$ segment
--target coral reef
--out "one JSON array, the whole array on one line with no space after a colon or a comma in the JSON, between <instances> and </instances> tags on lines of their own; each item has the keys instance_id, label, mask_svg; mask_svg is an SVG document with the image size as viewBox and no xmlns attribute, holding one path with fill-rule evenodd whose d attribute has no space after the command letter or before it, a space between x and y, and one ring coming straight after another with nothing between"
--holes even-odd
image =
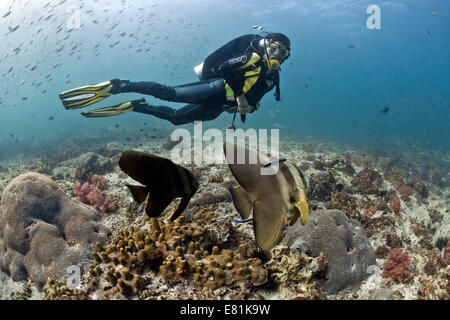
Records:
<instances>
[{"instance_id":1,"label":"coral reef","mask_svg":"<svg viewBox=\"0 0 450 320\"><path fill-rule=\"evenodd\" d=\"M375 249L375 256L380 259L384 259L388 257L390 250L386 245L381 245Z\"/></svg>"},{"instance_id":2,"label":"coral reef","mask_svg":"<svg viewBox=\"0 0 450 320\"><path fill-rule=\"evenodd\" d=\"M96 152L101 155L105 157L115 157L120 156L120 155L124 150L124 149L123 145L118 142L111 142L106 145L106 146L99 148Z\"/></svg>"},{"instance_id":3,"label":"coral reef","mask_svg":"<svg viewBox=\"0 0 450 320\"><path fill-rule=\"evenodd\" d=\"M173 222L169 221L165 223L152 218L150 232L132 227L116 236L110 245L105 248L99 243L92 255L98 265L91 267L90 273L94 278L90 286L90 290L94 290L103 284L103 289L107 297L114 297L118 294L127 297L134 295L144 288L147 283L143 274L149 270L159 271L162 277L171 284L192 280L200 287L206 287L213 290L225 285L229 285L237 281L245 280L256 286L263 284L267 279L267 270L263 267L260 259L250 257L248 247L241 244L236 250L220 249L215 245L209 250L210 243L206 236L206 229L195 222L187 223L183 215ZM97 278L101 275L101 280Z\"/></svg>"},{"instance_id":4,"label":"coral reef","mask_svg":"<svg viewBox=\"0 0 450 320\"><path fill-rule=\"evenodd\" d=\"M446 245L443 255L443 262L446 266L450 265L450 238L447 243L447 247Z\"/></svg>"},{"instance_id":5,"label":"coral reef","mask_svg":"<svg viewBox=\"0 0 450 320\"><path fill-rule=\"evenodd\" d=\"M97 213L72 201L50 178L36 173L25 173L12 180L5 189L2 196L0 210L0 267L15 281L24 280L29 276L38 287L42 287L46 282L48 276L58 280L64 277L67 267L71 265L83 266L89 262L89 253L92 249L93 243L97 242L104 243L108 240L109 230L98 222L99 218Z\"/></svg>"},{"instance_id":6,"label":"coral reef","mask_svg":"<svg viewBox=\"0 0 450 320\"><path fill-rule=\"evenodd\" d=\"M91 175L88 182L100 190L105 190L107 187L107 181L105 177L98 175L95 174Z\"/></svg>"},{"instance_id":7,"label":"coral reef","mask_svg":"<svg viewBox=\"0 0 450 320\"><path fill-rule=\"evenodd\" d=\"M406 202L411 200L410 199L409 197L413 194L413 191L411 187L406 184L405 183L403 179L404 178L399 178L397 182L397 189L400 195L402 200Z\"/></svg>"},{"instance_id":8,"label":"coral reef","mask_svg":"<svg viewBox=\"0 0 450 320\"><path fill-rule=\"evenodd\" d=\"M295 293L295 299L314 299L321 296L317 286L317 281L322 281L324 280L327 263L322 253L315 258L308 256L304 253L294 252L285 244L281 244L272 250L272 259L265 264L273 281L277 287L287 288Z\"/></svg>"},{"instance_id":9,"label":"coral reef","mask_svg":"<svg viewBox=\"0 0 450 320\"><path fill-rule=\"evenodd\" d=\"M215 195L209 192L203 192L197 199L193 200L190 204L190 206L199 206L201 207L207 205L211 205L216 204L222 202L231 202L231 197L229 192L225 192L218 194Z\"/></svg>"},{"instance_id":10,"label":"coral reef","mask_svg":"<svg viewBox=\"0 0 450 320\"><path fill-rule=\"evenodd\" d=\"M337 190L335 177L331 173L327 172L320 172L312 174L309 178L310 183L309 185L308 194L307 198L310 200L327 201L331 199L331 194Z\"/></svg>"},{"instance_id":11,"label":"coral reef","mask_svg":"<svg viewBox=\"0 0 450 320\"><path fill-rule=\"evenodd\" d=\"M383 183L382 176L378 172L373 169L366 168L359 172L358 172L357 176L352 180L352 185L360 192L365 195L373 194L377 194L379 190Z\"/></svg>"},{"instance_id":12,"label":"coral reef","mask_svg":"<svg viewBox=\"0 0 450 320\"><path fill-rule=\"evenodd\" d=\"M86 182L92 174L104 174L113 170L114 168L114 163L113 161L93 152L89 152L79 156L76 160L76 164L75 179L82 182Z\"/></svg>"},{"instance_id":13,"label":"coral reef","mask_svg":"<svg viewBox=\"0 0 450 320\"><path fill-rule=\"evenodd\" d=\"M333 209L340 210L350 216L359 214L357 207L356 200L354 197L344 192L336 192L331 195L331 199L325 204L326 208L330 210Z\"/></svg>"},{"instance_id":14,"label":"coral reef","mask_svg":"<svg viewBox=\"0 0 450 320\"><path fill-rule=\"evenodd\" d=\"M32 169L32 171L36 172L37 173L43 174L50 175L52 172L51 168L47 167L49 166L47 165L41 161L38 161Z\"/></svg>"},{"instance_id":15,"label":"coral reef","mask_svg":"<svg viewBox=\"0 0 450 320\"><path fill-rule=\"evenodd\" d=\"M359 222L348 218L342 211L336 210L319 210L311 213L308 223L304 225L297 223L287 229L285 238L282 240L290 245L292 250L302 252L314 257L318 256L322 253L328 263L326 273L327 280L323 283L323 289L330 293L335 293L344 289L357 289L363 280L368 277L367 268L371 265L376 265L375 255L371 245L367 238L363 228Z\"/></svg>"},{"instance_id":16,"label":"coral reef","mask_svg":"<svg viewBox=\"0 0 450 320\"><path fill-rule=\"evenodd\" d=\"M403 246L403 242L400 237L397 234L393 233L388 233L386 237L386 243L389 247L394 248L402 248Z\"/></svg>"},{"instance_id":17,"label":"coral reef","mask_svg":"<svg viewBox=\"0 0 450 320\"><path fill-rule=\"evenodd\" d=\"M396 196L390 201L390 205L392 209L396 214L400 212L401 208L401 202L399 197L397 196Z\"/></svg>"},{"instance_id":18,"label":"coral reef","mask_svg":"<svg viewBox=\"0 0 450 320\"><path fill-rule=\"evenodd\" d=\"M384 270L383 271L383 277L387 278L391 278L397 282L404 283L411 281L410 265L410 261L409 256L407 252L402 253L402 250L398 248L395 248L390 251L388 258L383 266Z\"/></svg>"},{"instance_id":19,"label":"coral reef","mask_svg":"<svg viewBox=\"0 0 450 320\"><path fill-rule=\"evenodd\" d=\"M117 208L117 204L109 197L105 197L102 191L95 186L90 184L87 182L84 183L78 182L74 184L74 192L80 202L92 205L98 210L103 213L110 212L114 212ZM98 184L103 182L96 181L97 185Z\"/></svg>"},{"instance_id":20,"label":"coral reef","mask_svg":"<svg viewBox=\"0 0 450 320\"><path fill-rule=\"evenodd\" d=\"M88 300L87 294L83 291L79 289L69 289L64 282L56 281L53 279L49 278L47 282L43 287L44 297L45 300Z\"/></svg>"}]
</instances>

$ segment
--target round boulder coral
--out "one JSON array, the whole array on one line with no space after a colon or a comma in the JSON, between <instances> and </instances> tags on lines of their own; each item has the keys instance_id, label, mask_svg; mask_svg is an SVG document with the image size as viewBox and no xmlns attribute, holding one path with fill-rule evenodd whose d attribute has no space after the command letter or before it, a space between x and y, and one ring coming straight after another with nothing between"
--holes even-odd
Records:
<instances>
[{"instance_id":1,"label":"round boulder coral","mask_svg":"<svg viewBox=\"0 0 450 320\"><path fill-rule=\"evenodd\" d=\"M106 243L110 234L109 230L100 223L98 214L85 206L73 202L58 186L54 181L47 177L36 173L26 173L17 177L10 182L2 194L0 210L0 267L5 272L15 281L24 280L29 276L35 284L41 287L47 282L48 277L59 280L65 276L67 268L73 264L82 268L90 262L89 258L95 242Z\"/></svg>"},{"instance_id":2,"label":"round boulder coral","mask_svg":"<svg viewBox=\"0 0 450 320\"><path fill-rule=\"evenodd\" d=\"M344 289L356 289L360 287L361 282L369 276L368 267L376 264L375 254L371 245L361 224L357 220L349 219L341 210L318 210L311 213L309 221L304 225L298 222L288 229L285 237L283 241L289 245L293 251L302 252L313 257L317 257L322 253L327 261L326 280L323 284L322 288L329 293L335 293Z\"/></svg>"}]
</instances>

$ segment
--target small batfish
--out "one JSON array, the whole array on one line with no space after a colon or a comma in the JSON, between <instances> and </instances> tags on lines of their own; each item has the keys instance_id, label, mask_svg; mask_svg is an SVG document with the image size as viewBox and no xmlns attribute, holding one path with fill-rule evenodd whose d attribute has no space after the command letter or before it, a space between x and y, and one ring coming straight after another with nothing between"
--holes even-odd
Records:
<instances>
[{"instance_id":1,"label":"small batfish","mask_svg":"<svg viewBox=\"0 0 450 320\"><path fill-rule=\"evenodd\" d=\"M135 151L124 151L119 160L119 165L122 171L129 175L133 179L145 186L127 185L130 190L133 197L138 203L143 203L148 198L146 209L146 214L150 217L156 217L160 215L175 198L182 198L179 206L170 219L173 221L182 213L189 203L191 198L197 191L199 187L199 183L195 177L189 170L174 163L171 160L154 155Z\"/></svg>"}]
</instances>

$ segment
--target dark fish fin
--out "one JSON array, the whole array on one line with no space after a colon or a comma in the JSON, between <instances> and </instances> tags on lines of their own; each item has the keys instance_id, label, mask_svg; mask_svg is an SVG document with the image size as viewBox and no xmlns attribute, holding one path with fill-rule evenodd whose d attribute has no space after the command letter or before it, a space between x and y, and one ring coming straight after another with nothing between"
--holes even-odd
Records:
<instances>
[{"instance_id":1,"label":"dark fish fin","mask_svg":"<svg viewBox=\"0 0 450 320\"><path fill-rule=\"evenodd\" d=\"M184 197L186 198L182 198L180 203L177 209L173 214L170 219L172 221L173 221L181 215L181 214L185 209L189 203L191 198L192 197Z\"/></svg>"},{"instance_id":2,"label":"dark fish fin","mask_svg":"<svg viewBox=\"0 0 450 320\"><path fill-rule=\"evenodd\" d=\"M229 188L230 193L234 204L236 209L242 218L243 219L248 219L252 213L253 203L250 196L248 192L246 192L243 188L239 186L240 187L233 187Z\"/></svg>"},{"instance_id":3,"label":"dark fish fin","mask_svg":"<svg viewBox=\"0 0 450 320\"><path fill-rule=\"evenodd\" d=\"M285 215L281 212L274 212L274 210L268 206L265 206L262 201L256 201L253 216L253 223L256 242L259 247L263 250L266 251L270 249L279 243L282 237L283 232L285 224Z\"/></svg>"},{"instance_id":4,"label":"dark fish fin","mask_svg":"<svg viewBox=\"0 0 450 320\"><path fill-rule=\"evenodd\" d=\"M146 214L150 217L156 217L160 215L168 206L174 199L175 198L166 198L160 195L156 194L152 193L154 194L150 194L146 209Z\"/></svg>"},{"instance_id":5,"label":"dark fish fin","mask_svg":"<svg viewBox=\"0 0 450 320\"><path fill-rule=\"evenodd\" d=\"M147 187L132 185L127 185L129 184L125 185L130 189L131 194L135 201L141 204L145 201L149 193L149 189Z\"/></svg>"}]
</instances>

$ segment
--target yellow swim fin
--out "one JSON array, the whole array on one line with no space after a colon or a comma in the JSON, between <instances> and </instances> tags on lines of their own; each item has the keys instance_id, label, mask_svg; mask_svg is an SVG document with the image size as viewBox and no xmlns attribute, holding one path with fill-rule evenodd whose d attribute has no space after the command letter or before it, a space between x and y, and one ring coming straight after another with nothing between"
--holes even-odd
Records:
<instances>
[{"instance_id":1,"label":"yellow swim fin","mask_svg":"<svg viewBox=\"0 0 450 320\"><path fill-rule=\"evenodd\" d=\"M119 79L115 79L93 85L85 86L73 89L68 91L62 92L59 96L65 108L69 110L82 108L98 102L118 92L121 80Z\"/></svg>"},{"instance_id":2,"label":"yellow swim fin","mask_svg":"<svg viewBox=\"0 0 450 320\"><path fill-rule=\"evenodd\" d=\"M118 105L102 108L92 110L83 112L81 113L84 117L91 118L108 117L117 115L125 113L133 110L137 103L138 104L139 104L143 102L145 103L145 99L141 99L139 100L135 100L123 103Z\"/></svg>"}]
</instances>

